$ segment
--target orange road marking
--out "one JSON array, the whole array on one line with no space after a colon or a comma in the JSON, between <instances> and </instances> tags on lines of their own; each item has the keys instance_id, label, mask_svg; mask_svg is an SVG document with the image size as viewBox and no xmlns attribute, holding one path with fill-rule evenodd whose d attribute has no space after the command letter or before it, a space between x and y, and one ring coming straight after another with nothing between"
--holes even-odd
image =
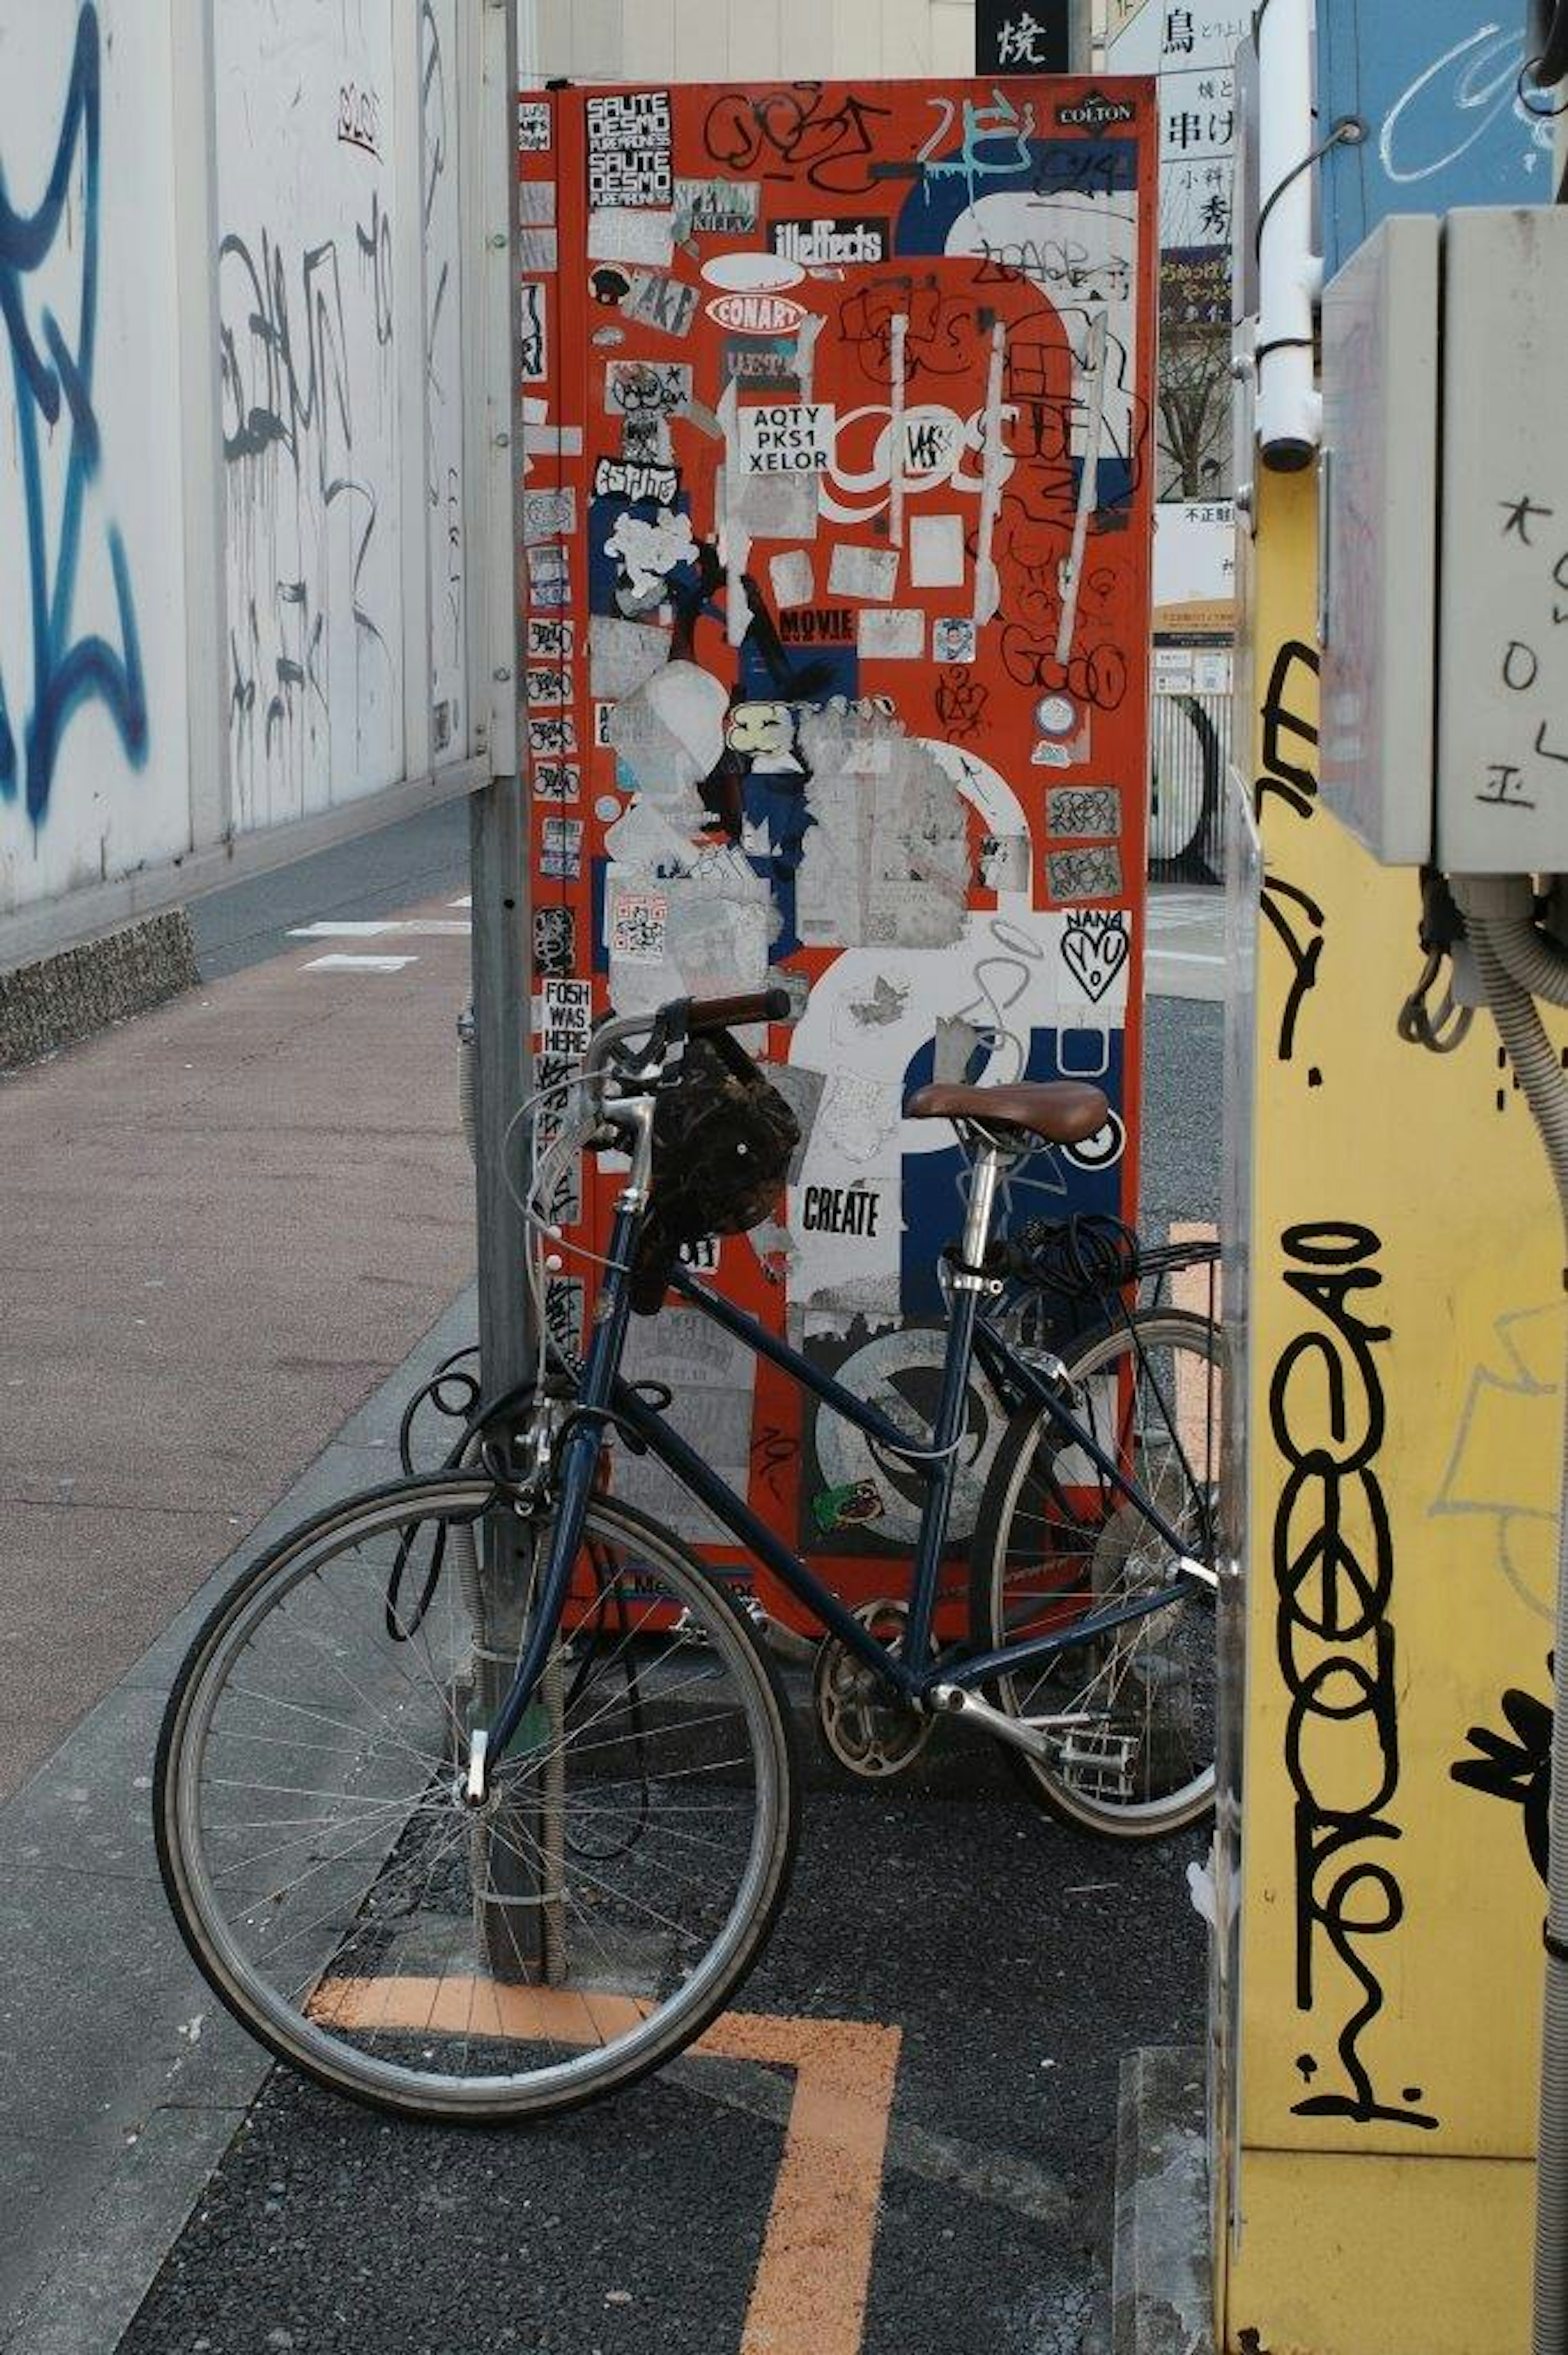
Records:
<instances>
[{"instance_id":1,"label":"orange road marking","mask_svg":"<svg viewBox=\"0 0 1568 2355\"><path fill-rule=\"evenodd\" d=\"M706 2057L790 2066L796 2080L783 2155L737 2355L860 2355L901 2031L874 2023L726 2013L689 2050ZM509 1986L476 1979L393 1976L323 1980L308 2007L311 2015L338 2029L366 2027L535 2039L583 2045L627 2031L650 2008L637 1999L599 1991Z\"/></svg>"}]
</instances>

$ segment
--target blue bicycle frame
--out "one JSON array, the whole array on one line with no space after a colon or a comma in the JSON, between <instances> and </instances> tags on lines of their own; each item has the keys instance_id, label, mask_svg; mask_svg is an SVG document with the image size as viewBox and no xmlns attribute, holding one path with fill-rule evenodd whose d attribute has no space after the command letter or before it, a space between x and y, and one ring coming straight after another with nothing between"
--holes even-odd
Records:
<instances>
[{"instance_id":1,"label":"blue bicycle frame","mask_svg":"<svg viewBox=\"0 0 1568 2355\"><path fill-rule=\"evenodd\" d=\"M614 1425L647 1449L847 1648L906 1700L920 1701L938 1685L968 1691L1002 1672L1037 1664L1168 1606L1187 1583L1184 1573L1143 1596L1075 1620L1065 1628L977 1655L956 1650L929 1657L941 1559L946 1546L968 1384L976 1358L1006 1404L1038 1406L1171 1549L1177 1564L1191 1567L1187 1545L1073 1412L1056 1387L979 1312L987 1282L970 1267L955 1280L938 1403L930 1443L917 1442L747 1314L676 1269L670 1283L687 1303L758 1356L774 1364L887 1453L913 1468L927 1484L906 1626L896 1648L879 1642L620 1372L630 1315L630 1270L641 1205L626 1195L617 1209L586 1368L558 1453L554 1525L532 1627L514 1683L489 1732L488 1756L500 1758L519 1725L545 1666L564 1608L608 1429Z\"/></svg>"}]
</instances>

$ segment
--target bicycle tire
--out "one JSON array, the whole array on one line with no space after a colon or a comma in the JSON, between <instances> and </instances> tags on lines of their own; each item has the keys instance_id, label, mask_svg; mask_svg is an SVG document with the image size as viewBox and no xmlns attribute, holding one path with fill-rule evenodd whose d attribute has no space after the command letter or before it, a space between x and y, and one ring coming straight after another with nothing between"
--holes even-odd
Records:
<instances>
[{"instance_id":1,"label":"bicycle tire","mask_svg":"<svg viewBox=\"0 0 1568 2355\"><path fill-rule=\"evenodd\" d=\"M1084 1649L1068 1648L1048 1667L998 1674L989 1689L993 1702L1015 1717L1080 1711L1091 1721L1082 1732L1062 1734L1045 1757L1001 1742L1009 1767L1036 1804L1075 1828L1128 1840L1160 1838L1204 1820L1214 1805L1215 1608L1212 1591L1170 1576L1169 1550L1139 1514L1063 1438L1045 1408L1024 1408L1013 1416L998 1449L977 1525L969 1590L970 1642L987 1652L1168 1582L1171 1605ZM1065 1373L1101 1411L1077 1409L1088 1431L1124 1466L1144 1369L1161 1353L1205 1371L1195 1399L1181 1369L1164 1378L1170 1397L1157 1465L1133 1473L1194 1558L1213 1567L1224 1337L1213 1320L1178 1308L1148 1308L1075 1340ZM1055 1520L1024 1504L1027 1495L1053 1496ZM1204 1411L1201 1444L1188 1434L1197 1406ZM1116 1397L1115 1446L1105 1405Z\"/></svg>"},{"instance_id":2,"label":"bicycle tire","mask_svg":"<svg viewBox=\"0 0 1568 2355\"><path fill-rule=\"evenodd\" d=\"M462 1809L461 1708L473 1693L473 1607L450 1540L502 1500L485 1476L421 1476L359 1494L299 1525L260 1556L210 1614L180 1668L163 1720L154 1779L157 1854L166 1893L187 1948L218 1998L268 2050L329 2089L397 2115L472 2125L546 2116L629 2085L682 2051L726 2007L760 1955L790 1880L800 1814L789 1711L756 1629L679 1541L628 1507L597 1497L588 1510L600 1614L570 1639L577 1657L556 1732L527 1725L493 1774L493 1818ZM502 1976L475 1923L523 1901L558 1917L571 1963L565 1986ZM365 1633L388 1613L387 1561L444 1533L432 1593L421 1603L427 1552L397 1589L398 1635ZM499 1841L503 1855L532 1858L542 1894L525 1902L485 1861ZM693 1875L717 1875L711 1937ZM559 1767L558 1837L538 1813ZM397 1645L420 1646L428 1669L397 1655Z\"/></svg>"}]
</instances>

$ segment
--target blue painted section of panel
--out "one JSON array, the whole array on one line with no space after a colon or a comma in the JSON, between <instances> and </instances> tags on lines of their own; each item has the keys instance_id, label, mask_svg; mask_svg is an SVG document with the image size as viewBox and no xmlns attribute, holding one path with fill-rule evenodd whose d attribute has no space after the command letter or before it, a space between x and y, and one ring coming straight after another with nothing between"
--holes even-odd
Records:
<instances>
[{"instance_id":1,"label":"blue painted section of panel","mask_svg":"<svg viewBox=\"0 0 1568 2355\"><path fill-rule=\"evenodd\" d=\"M1322 203L1326 269L1331 277L1388 213L1441 213L1453 206L1516 205L1552 200L1552 124L1531 114L1518 90L1525 51L1522 0L1478 10L1472 0L1319 0L1319 116L1324 128L1351 113L1367 124L1369 136L1359 145L1339 144L1324 161Z\"/></svg>"}]
</instances>

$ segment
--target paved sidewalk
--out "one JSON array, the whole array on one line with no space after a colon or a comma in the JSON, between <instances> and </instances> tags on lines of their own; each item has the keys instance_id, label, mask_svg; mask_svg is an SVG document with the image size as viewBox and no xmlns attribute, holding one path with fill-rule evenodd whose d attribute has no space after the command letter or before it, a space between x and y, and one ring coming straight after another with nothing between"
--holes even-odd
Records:
<instances>
[{"instance_id":1,"label":"paved sidewalk","mask_svg":"<svg viewBox=\"0 0 1568 2355\"><path fill-rule=\"evenodd\" d=\"M472 1180L457 1119L454 1023L468 994L469 940L450 892L408 913L455 928L399 941L395 970L323 963L344 941L296 941L272 961L216 983L0 1084L6 1214L0 1234L0 1500L6 1571L0 1595L0 1796L17 1785L159 1633L214 1561L225 1556L450 1300L473 1266Z\"/></svg>"}]
</instances>

